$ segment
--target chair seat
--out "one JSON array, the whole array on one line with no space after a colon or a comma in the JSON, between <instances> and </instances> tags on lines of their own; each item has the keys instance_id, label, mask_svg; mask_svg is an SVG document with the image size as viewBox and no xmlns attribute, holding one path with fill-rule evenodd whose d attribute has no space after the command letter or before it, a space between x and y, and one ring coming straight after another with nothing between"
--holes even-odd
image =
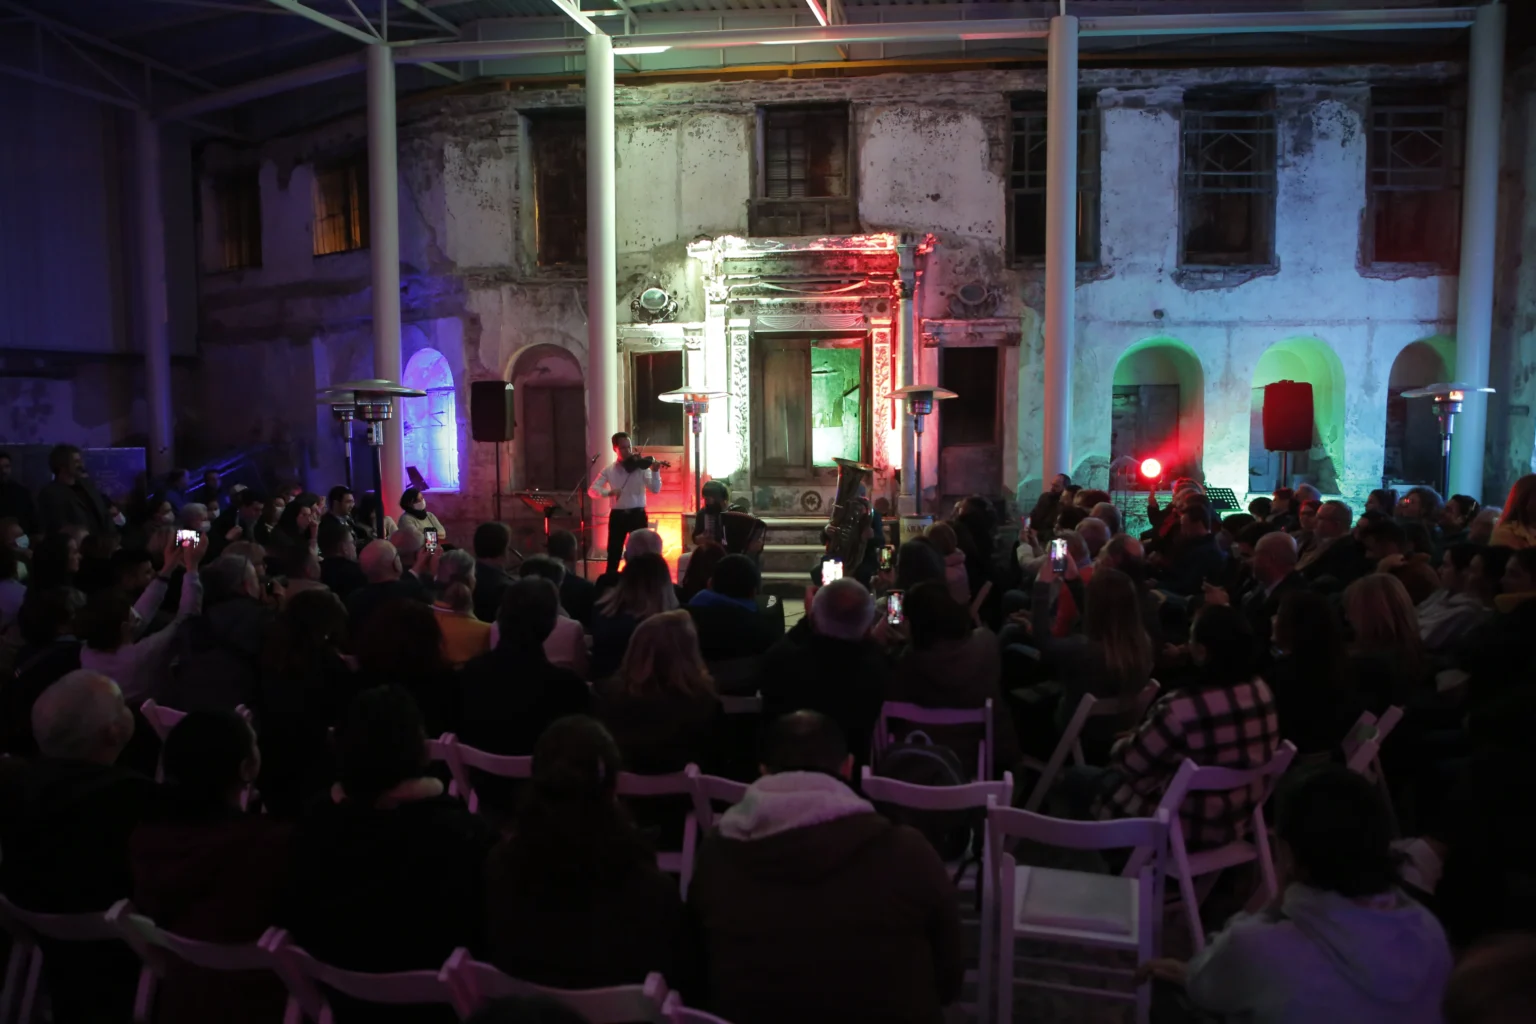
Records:
<instances>
[{"instance_id":1,"label":"chair seat","mask_svg":"<svg viewBox=\"0 0 1536 1024\"><path fill-rule=\"evenodd\" d=\"M1188 853L1188 862L1192 877L1197 877L1246 863L1256 861L1259 855L1256 847L1248 840L1238 840L1224 846L1208 850L1196 851ZM1177 863L1169 862L1169 873L1170 877L1182 877Z\"/></svg>"},{"instance_id":2,"label":"chair seat","mask_svg":"<svg viewBox=\"0 0 1536 1024\"><path fill-rule=\"evenodd\" d=\"M1016 870L1014 922L1015 933L1058 937L1119 938L1135 943L1139 927L1137 879L1041 867L1019 866Z\"/></svg>"}]
</instances>

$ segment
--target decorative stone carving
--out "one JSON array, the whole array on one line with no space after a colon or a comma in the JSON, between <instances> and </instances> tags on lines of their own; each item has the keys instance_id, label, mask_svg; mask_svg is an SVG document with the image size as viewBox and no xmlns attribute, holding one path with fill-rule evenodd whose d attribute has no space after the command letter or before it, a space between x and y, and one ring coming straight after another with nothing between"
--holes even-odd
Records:
<instances>
[{"instance_id":1,"label":"decorative stone carving","mask_svg":"<svg viewBox=\"0 0 1536 1024\"><path fill-rule=\"evenodd\" d=\"M786 315L770 313L763 313L756 318L755 325L759 330L770 331L817 331L862 330L866 325L866 321L862 313L843 313L796 315Z\"/></svg>"},{"instance_id":2,"label":"decorative stone carving","mask_svg":"<svg viewBox=\"0 0 1536 1024\"><path fill-rule=\"evenodd\" d=\"M977 282L964 284L951 295L948 303L950 316L955 319L971 320L995 317L1002 296L995 287Z\"/></svg>"},{"instance_id":3,"label":"decorative stone carving","mask_svg":"<svg viewBox=\"0 0 1536 1024\"><path fill-rule=\"evenodd\" d=\"M635 321L643 323L665 323L675 321L679 306L677 299L661 288L652 286L644 289L635 295L630 304L630 308Z\"/></svg>"},{"instance_id":4,"label":"decorative stone carving","mask_svg":"<svg viewBox=\"0 0 1536 1024\"><path fill-rule=\"evenodd\" d=\"M732 441L736 448L738 466L745 470L750 464L750 370L749 331L746 325L732 323L728 332L730 417L729 422Z\"/></svg>"},{"instance_id":5,"label":"decorative stone carving","mask_svg":"<svg viewBox=\"0 0 1536 1024\"><path fill-rule=\"evenodd\" d=\"M870 405L871 416L872 459L877 471L890 469L889 432L894 425L894 403L887 397L894 388L894 365L891 327L889 323L875 323L871 329L872 392Z\"/></svg>"}]
</instances>

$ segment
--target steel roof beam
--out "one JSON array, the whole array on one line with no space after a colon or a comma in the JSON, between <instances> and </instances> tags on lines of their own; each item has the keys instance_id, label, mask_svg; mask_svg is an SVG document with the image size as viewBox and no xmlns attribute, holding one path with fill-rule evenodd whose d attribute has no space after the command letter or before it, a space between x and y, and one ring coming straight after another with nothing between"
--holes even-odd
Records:
<instances>
[{"instance_id":1,"label":"steel roof beam","mask_svg":"<svg viewBox=\"0 0 1536 1024\"><path fill-rule=\"evenodd\" d=\"M269 0L267 1L289 13L306 18L365 45L373 45L379 38L376 34L364 31L307 6L297 0Z\"/></svg>"}]
</instances>

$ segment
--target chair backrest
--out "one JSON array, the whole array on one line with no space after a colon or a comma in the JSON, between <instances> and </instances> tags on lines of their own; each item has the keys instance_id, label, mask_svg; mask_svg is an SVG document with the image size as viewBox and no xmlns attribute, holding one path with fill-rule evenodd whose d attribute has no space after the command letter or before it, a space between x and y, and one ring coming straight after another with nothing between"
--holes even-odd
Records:
<instances>
[{"instance_id":1,"label":"chair backrest","mask_svg":"<svg viewBox=\"0 0 1536 1024\"><path fill-rule=\"evenodd\" d=\"M1166 844L1171 818L1168 809L1160 808L1154 817L1118 819L1102 821L1073 821L1000 805L994 799L989 801L987 819L987 837L993 864L1000 864L1005 845L1009 840L1024 840L1061 848L1084 850L1100 850L1145 848L1155 850Z\"/></svg>"},{"instance_id":2,"label":"chair backrest","mask_svg":"<svg viewBox=\"0 0 1536 1024\"><path fill-rule=\"evenodd\" d=\"M140 707L140 712L156 734L159 739L163 742L176 725L186 716L186 712L162 706L152 699L146 699Z\"/></svg>"},{"instance_id":3,"label":"chair backrest","mask_svg":"<svg viewBox=\"0 0 1536 1024\"><path fill-rule=\"evenodd\" d=\"M953 726L974 725L982 727L983 737L978 746L977 779L991 779L991 759L994 746L993 702L989 697L980 708L930 708L911 703L887 701L882 706L874 738L874 752L876 761L895 740L890 725L891 720L901 721L914 726Z\"/></svg>"},{"instance_id":4,"label":"chair backrest","mask_svg":"<svg viewBox=\"0 0 1536 1024\"><path fill-rule=\"evenodd\" d=\"M721 695L720 699L724 713L728 715L739 714L761 714L763 709L763 702L760 693L747 696Z\"/></svg>"},{"instance_id":5,"label":"chair backrest","mask_svg":"<svg viewBox=\"0 0 1536 1024\"><path fill-rule=\"evenodd\" d=\"M221 944L189 939L164 931L153 920L135 911L128 900L121 900L106 913L106 922L115 928L126 943L142 956L148 966L158 974L163 974L166 958L155 955L157 951L164 951L185 962L205 969L225 971L275 970L274 955L260 943L278 930L270 929L256 942L240 944Z\"/></svg>"},{"instance_id":6,"label":"chair backrest","mask_svg":"<svg viewBox=\"0 0 1536 1024\"><path fill-rule=\"evenodd\" d=\"M693 790L695 817L700 827L706 830L714 826L720 816L713 806L717 803L732 805L740 802L748 788L748 784L725 778L698 773L696 766L688 766L696 773L693 777Z\"/></svg>"},{"instance_id":7,"label":"chair backrest","mask_svg":"<svg viewBox=\"0 0 1536 1024\"><path fill-rule=\"evenodd\" d=\"M327 1024L333 1019L323 986L363 1002L384 1005L455 1004L454 991L448 983L446 962L442 968L388 973L368 973L345 970L323 963L290 942L285 931L273 928L258 943L273 955L276 970L286 986L292 999L309 1019Z\"/></svg>"},{"instance_id":8,"label":"chair backrest","mask_svg":"<svg viewBox=\"0 0 1536 1024\"><path fill-rule=\"evenodd\" d=\"M891 804L918 811L955 811L987 807L990 801L995 801L997 805L1007 807L1012 798L1013 788L1013 773L1005 773L1002 781L980 781L958 786L924 786L874 775L868 765L862 767L860 787L863 795L872 802Z\"/></svg>"},{"instance_id":9,"label":"chair backrest","mask_svg":"<svg viewBox=\"0 0 1536 1024\"><path fill-rule=\"evenodd\" d=\"M730 1024L724 1019L704 1011L685 1007L679 992L669 992L662 1009L668 1024Z\"/></svg>"},{"instance_id":10,"label":"chair backrest","mask_svg":"<svg viewBox=\"0 0 1536 1024\"><path fill-rule=\"evenodd\" d=\"M1132 698L1113 697L1095 698L1086 694L1064 735L1071 735L1071 751L1074 763L1080 765L1086 764L1086 758L1081 744L1080 735L1088 719L1130 713L1138 724L1145 716L1147 710L1156 699L1160 689L1160 683L1153 678ZM1077 714L1082 712L1086 703L1086 713L1079 722Z\"/></svg>"},{"instance_id":11,"label":"chair backrest","mask_svg":"<svg viewBox=\"0 0 1536 1024\"><path fill-rule=\"evenodd\" d=\"M104 914L100 911L55 914L24 910L0 895L0 924L15 937L33 942L39 937L63 941L103 941L114 940L120 937L117 929L107 922Z\"/></svg>"},{"instance_id":12,"label":"chair backrest","mask_svg":"<svg viewBox=\"0 0 1536 1024\"><path fill-rule=\"evenodd\" d=\"M1248 769L1234 769L1219 767L1202 767L1187 757L1169 784L1159 804L1159 810L1168 810L1175 835L1172 840L1177 852L1185 848L1179 812L1185 798L1190 792L1229 791L1260 783L1261 789L1254 800L1249 822L1250 836L1262 845L1268 845L1265 837L1264 804L1273 793L1276 785L1296 756L1296 747L1289 741L1283 741L1269 763ZM1140 851L1131 858L1132 866L1145 860L1145 851Z\"/></svg>"},{"instance_id":13,"label":"chair backrest","mask_svg":"<svg viewBox=\"0 0 1536 1024\"><path fill-rule=\"evenodd\" d=\"M1365 712L1345 740L1346 765L1349 769L1374 780L1379 774L1378 759L1382 745L1402 718L1404 711L1401 706L1390 706L1380 718L1368 723L1366 718L1371 712Z\"/></svg>"},{"instance_id":14,"label":"chair backrest","mask_svg":"<svg viewBox=\"0 0 1536 1024\"><path fill-rule=\"evenodd\" d=\"M444 755L453 779L455 793L464 801L471 812L478 812L479 798L473 784L473 771L480 771L503 778L524 780L532 778L532 756L525 756L493 754L462 744L453 733L442 736Z\"/></svg>"},{"instance_id":15,"label":"chair backrest","mask_svg":"<svg viewBox=\"0 0 1536 1024\"><path fill-rule=\"evenodd\" d=\"M692 797L694 790L694 779L698 774L697 765L690 765L680 772L657 775L644 775L620 771L617 782L616 791L619 796L645 798L683 795Z\"/></svg>"},{"instance_id":16,"label":"chair backrest","mask_svg":"<svg viewBox=\"0 0 1536 1024\"><path fill-rule=\"evenodd\" d=\"M644 1022L665 1023L663 1009L668 993L664 978L657 972L650 973L642 984L583 990L569 990L548 988L508 976L492 965L474 960L465 949L459 949L451 955L443 971L453 989L456 1007L461 1016L467 1017L489 1000L511 997L541 996L565 1007L592 1024L640 1024Z\"/></svg>"}]
</instances>

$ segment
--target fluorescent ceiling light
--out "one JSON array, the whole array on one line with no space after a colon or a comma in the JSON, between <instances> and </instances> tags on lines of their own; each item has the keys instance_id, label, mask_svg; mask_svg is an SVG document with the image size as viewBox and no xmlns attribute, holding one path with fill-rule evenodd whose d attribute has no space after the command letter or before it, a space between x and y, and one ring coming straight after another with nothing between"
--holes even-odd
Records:
<instances>
[{"instance_id":1,"label":"fluorescent ceiling light","mask_svg":"<svg viewBox=\"0 0 1536 1024\"><path fill-rule=\"evenodd\" d=\"M657 54L666 52L672 47L664 45L657 46L635 46L615 47L612 52L616 56Z\"/></svg>"},{"instance_id":2,"label":"fluorescent ceiling light","mask_svg":"<svg viewBox=\"0 0 1536 1024\"><path fill-rule=\"evenodd\" d=\"M807 0L808 5L811 12L821 26L825 27L829 24L829 20L824 11L819 0Z\"/></svg>"},{"instance_id":3,"label":"fluorescent ceiling light","mask_svg":"<svg viewBox=\"0 0 1536 1024\"><path fill-rule=\"evenodd\" d=\"M614 16L623 16L626 12L620 9L612 10L589 10L581 12L590 18Z\"/></svg>"}]
</instances>

